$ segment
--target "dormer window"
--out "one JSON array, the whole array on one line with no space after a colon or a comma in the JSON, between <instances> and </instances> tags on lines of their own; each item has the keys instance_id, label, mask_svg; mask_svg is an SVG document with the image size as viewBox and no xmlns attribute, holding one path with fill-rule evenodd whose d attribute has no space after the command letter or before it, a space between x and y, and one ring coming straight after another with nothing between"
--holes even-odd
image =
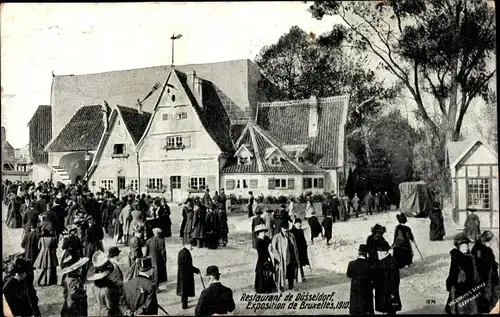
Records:
<instances>
[{"instance_id":1,"label":"dormer window","mask_svg":"<svg viewBox=\"0 0 500 317\"><path fill-rule=\"evenodd\" d=\"M246 156L242 156L238 157L238 164L241 165L246 165L250 164L251 160L250 161L250 157Z\"/></svg>"},{"instance_id":2,"label":"dormer window","mask_svg":"<svg viewBox=\"0 0 500 317\"><path fill-rule=\"evenodd\" d=\"M277 166L281 165L282 160L278 157L277 156L273 156L271 159L271 165L273 165Z\"/></svg>"}]
</instances>

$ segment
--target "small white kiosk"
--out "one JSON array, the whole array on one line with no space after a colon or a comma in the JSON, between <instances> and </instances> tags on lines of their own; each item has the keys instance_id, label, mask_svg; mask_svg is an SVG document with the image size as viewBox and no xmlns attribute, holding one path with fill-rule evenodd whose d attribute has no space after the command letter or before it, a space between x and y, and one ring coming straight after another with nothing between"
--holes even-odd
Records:
<instances>
[{"instance_id":1,"label":"small white kiosk","mask_svg":"<svg viewBox=\"0 0 500 317\"><path fill-rule=\"evenodd\" d=\"M474 209L480 220L480 229L499 229L499 196L498 163L497 152L482 140L476 140L472 142L448 142L447 147L446 159L448 165L451 170L452 188L453 219L457 226L457 229L462 229L469 212L468 209Z\"/></svg>"}]
</instances>

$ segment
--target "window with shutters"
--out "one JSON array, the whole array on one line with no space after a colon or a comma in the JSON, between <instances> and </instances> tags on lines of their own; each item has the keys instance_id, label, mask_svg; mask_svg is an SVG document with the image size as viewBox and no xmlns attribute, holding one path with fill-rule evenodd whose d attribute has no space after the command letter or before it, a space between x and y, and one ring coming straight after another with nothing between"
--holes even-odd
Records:
<instances>
[{"instance_id":1,"label":"window with shutters","mask_svg":"<svg viewBox=\"0 0 500 317\"><path fill-rule=\"evenodd\" d=\"M250 179L249 184L250 186L248 187L253 188L258 188L258 179Z\"/></svg>"},{"instance_id":2,"label":"window with shutters","mask_svg":"<svg viewBox=\"0 0 500 317\"><path fill-rule=\"evenodd\" d=\"M271 165L275 166L279 166L281 165L281 161L280 157L277 156L273 156L270 161Z\"/></svg>"},{"instance_id":3,"label":"window with shutters","mask_svg":"<svg viewBox=\"0 0 500 317\"><path fill-rule=\"evenodd\" d=\"M233 190L235 187L235 180L231 179L227 179L226 182L226 189L229 190Z\"/></svg>"},{"instance_id":4,"label":"window with shutters","mask_svg":"<svg viewBox=\"0 0 500 317\"><path fill-rule=\"evenodd\" d=\"M193 190L205 190L206 186L206 178L204 177L190 177L190 183L189 181L190 189Z\"/></svg>"},{"instance_id":5,"label":"window with shutters","mask_svg":"<svg viewBox=\"0 0 500 317\"><path fill-rule=\"evenodd\" d=\"M316 178L307 177L303 178L303 189L310 189L314 188L319 189L324 188L324 178L320 177Z\"/></svg>"},{"instance_id":6,"label":"window with shutters","mask_svg":"<svg viewBox=\"0 0 500 317\"><path fill-rule=\"evenodd\" d=\"M280 189L285 189L289 188L287 186L287 179L275 179L275 188Z\"/></svg>"},{"instance_id":7,"label":"window with shutters","mask_svg":"<svg viewBox=\"0 0 500 317\"><path fill-rule=\"evenodd\" d=\"M166 148L167 150L176 149L183 149L187 147L189 147L189 135L188 137L178 136L168 136L166 142Z\"/></svg>"},{"instance_id":8,"label":"window with shutters","mask_svg":"<svg viewBox=\"0 0 500 317\"><path fill-rule=\"evenodd\" d=\"M242 188L249 188L249 180L245 179L240 179L236 180L236 187L237 189Z\"/></svg>"},{"instance_id":9,"label":"window with shutters","mask_svg":"<svg viewBox=\"0 0 500 317\"><path fill-rule=\"evenodd\" d=\"M239 157L238 158L238 164L241 165L249 165L251 161L250 158L251 157L245 156L241 156Z\"/></svg>"}]
</instances>

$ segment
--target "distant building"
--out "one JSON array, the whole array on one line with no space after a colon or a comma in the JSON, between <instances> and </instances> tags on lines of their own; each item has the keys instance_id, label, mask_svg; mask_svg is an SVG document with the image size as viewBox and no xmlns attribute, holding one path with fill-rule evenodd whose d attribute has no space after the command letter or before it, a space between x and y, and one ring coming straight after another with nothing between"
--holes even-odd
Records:
<instances>
[{"instance_id":1,"label":"distant building","mask_svg":"<svg viewBox=\"0 0 500 317\"><path fill-rule=\"evenodd\" d=\"M71 119L64 127L56 137L51 140L44 150L48 153L48 164L52 167L53 173L52 178L54 182L73 183L83 180L98 149L100 143L109 129L109 116L112 110L105 102L104 105L93 105L80 107ZM53 116L58 115L54 112Z\"/></svg>"},{"instance_id":2,"label":"distant building","mask_svg":"<svg viewBox=\"0 0 500 317\"><path fill-rule=\"evenodd\" d=\"M474 210L475 214L480 218L480 229L499 229L499 194L498 161L497 152L482 140L475 140L471 142L448 142L447 149L446 162L451 171L452 185L452 195L453 219L456 224L458 230L462 229L470 210Z\"/></svg>"},{"instance_id":3,"label":"distant building","mask_svg":"<svg viewBox=\"0 0 500 317\"><path fill-rule=\"evenodd\" d=\"M346 146L345 133L348 100L346 96L267 103L265 98L258 93L258 87L265 79L256 66L249 59L228 62L170 67L166 66L83 75L54 76L52 88L52 139L45 148L48 153L48 164L52 169L54 181L74 182L80 179L87 179L94 190L104 188L120 195L125 192L156 193L176 202L182 201L189 195L201 195L207 187L212 192L225 188L227 192L247 196L249 190L266 195L298 195L305 192L340 191L346 181L348 169L355 164ZM108 101L100 105L100 97Z\"/></svg>"},{"instance_id":4,"label":"distant building","mask_svg":"<svg viewBox=\"0 0 500 317\"><path fill-rule=\"evenodd\" d=\"M136 146L142 136L151 117L151 113L142 112L142 109L136 109L120 106L116 106L113 110L109 122L109 129L100 143L88 173L89 186L95 191L99 190L100 188L114 192L120 197L127 192L139 192L138 161L136 150Z\"/></svg>"},{"instance_id":5,"label":"distant building","mask_svg":"<svg viewBox=\"0 0 500 317\"><path fill-rule=\"evenodd\" d=\"M29 171L31 166L31 162L26 158L16 157L16 150L6 139L6 131L5 127L1 127L2 149L2 179L6 180L17 181L15 180L25 181L29 180ZM17 152L22 152L18 150Z\"/></svg>"}]
</instances>

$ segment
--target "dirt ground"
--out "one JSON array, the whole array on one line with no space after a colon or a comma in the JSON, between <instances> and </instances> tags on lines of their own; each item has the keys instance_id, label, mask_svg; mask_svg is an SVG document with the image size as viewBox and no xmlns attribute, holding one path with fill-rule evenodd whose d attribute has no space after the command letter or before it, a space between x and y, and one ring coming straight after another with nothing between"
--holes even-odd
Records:
<instances>
[{"instance_id":1,"label":"dirt ground","mask_svg":"<svg viewBox=\"0 0 500 317\"><path fill-rule=\"evenodd\" d=\"M358 245L365 242L372 226L377 222L387 227L385 238L392 244L397 211L393 211L389 213L370 216L366 219L360 218L334 224L333 233L334 244L327 247L324 240L318 237L308 251L312 268L305 267L306 281L298 284L292 292L285 291L284 297L291 292L296 299L297 294L335 293L332 301L339 307L331 308L299 309L288 309L289 302L279 301L286 304L283 309L250 309L248 302L242 299L242 295L252 295L255 274L256 252L251 246L250 221L245 214L229 215L229 245L216 250L200 249L195 248L192 252L194 265L204 272L209 265L218 265L222 274L221 282L232 289L236 305L235 315L315 314L348 314L347 306L338 302L349 302L350 281L345 274L348 262L356 257ZM450 217L450 210L444 209L446 236L444 241L432 242L428 239L429 219L410 218L408 224L412 229L423 260L415 250L414 265L401 271L400 295L403 307L401 313L423 314L444 313L444 305L448 295L445 288L445 281L448 274L453 237L456 232ZM181 247L181 240L178 235L181 219L181 209L177 206L172 206L173 237L167 239L167 260L168 282L161 286L162 291L158 295L159 304L171 315L193 315L199 295L203 288L200 275L195 276L196 297L190 299L188 310L181 310L180 298L176 294L177 264L177 254ZM63 298L63 290L61 286L37 287L42 316L59 316ZM3 256L22 251L20 243L22 229L8 229L3 221ZM87 286L90 317L97 315L96 306L90 285ZM122 252L119 257L124 273L128 270L127 260L128 247L119 246ZM104 242L106 251L113 243L107 235ZM58 248L58 256L62 256L62 250ZM3 215L7 214L3 205ZM498 251L498 243L493 249Z\"/></svg>"}]
</instances>

